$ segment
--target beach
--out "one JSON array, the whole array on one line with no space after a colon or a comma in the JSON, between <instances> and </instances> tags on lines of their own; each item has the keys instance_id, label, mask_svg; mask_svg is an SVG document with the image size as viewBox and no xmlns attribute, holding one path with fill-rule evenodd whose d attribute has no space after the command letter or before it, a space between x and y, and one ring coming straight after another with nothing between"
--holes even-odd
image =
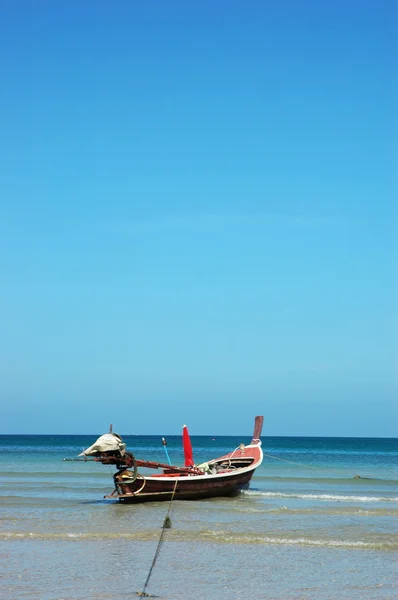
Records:
<instances>
[{"instance_id":1,"label":"beach","mask_svg":"<svg viewBox=\"0 0 398 600\"><path fill-rule=\"evenodd\" d=\"M398 440L354 438L263 438L264 462L256 472L249 490L236 497L187 502L175 500L171 509L172 528L167 531L146 592L163 598L205 600L215 598L236 600L246 598L318 600L337 598L376 600L397 598L396 563L398 552ZM70 600L132 597L143 588L155 553L168 503L124 505L102 498L112 490L112 468L93 463L63 462L64 457L74 457L95 440L96 434L84 436L0 436L0 480L1 484L0 551L1 568L0 597L9 600ZM192 436L195 462L200 462L220 455L249 440L245 437ZM122 436L138 458L165 460L160 436ZM167 436L168 447L173 463L183 463L181 436Z\"/></svg>"}]
</instances>

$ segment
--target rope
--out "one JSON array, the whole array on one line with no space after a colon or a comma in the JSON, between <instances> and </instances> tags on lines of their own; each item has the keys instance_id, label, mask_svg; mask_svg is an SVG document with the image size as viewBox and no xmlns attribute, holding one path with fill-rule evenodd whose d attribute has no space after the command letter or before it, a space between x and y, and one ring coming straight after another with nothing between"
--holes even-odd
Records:
<instances>
[{"instance_id":1,"label":"rope","mask_svg":"<svg viewBox=\"0 0 398 600\"><path fill-rule=\"evenodd\" d=\"M323 467L301 463L280 458L269 454L263 453L263 456L277 460L287 463L308 468L316 469L325 471L333 471L341 473L347 472L343 469L334 467ZM357 479L376 479L372 476L362 476L356 475L352 478Z\"/></svg>"},{"instance_id":2,"label":"rope","mask_svg":"<svg viewBox=\"0 0 398 600\"><path fill-rule=\"evenodd\" d=\"M238 446L238 447L234 449L232 453L230 455L228 460L229 462L229 468L231 465L231 460L237 450L239 450L241 446Z\"/></svg>"},{"instance_id":3,"label":"rope","mask_svg":"<svg viewBox=\"0 0 398 600\"><path fill-rule=\"evenodd\" d=\"M264 456L270 458L281 461L287 463L305 467L309 468L320 469L324 469L323 467L319 467L317 466L300 463L293 461L288 460L277 457L269 454L263 453Z\"/></svg>"},{"instance_id":4,"label":"rope","mask_svg":"<svg viewBox=\"0 0 398 600\"><path fill-rule=\"evenodd\" d=\"M160 536L154 557L142 592L137 592L137 595L141 597L150 597L150 594L146 594L146 589L148 585L152 572L159 554L163 539L165 530L166 529L171 527L170 515L172 504L176 490L178 482L178 477L177 475L171 498L169 504L167 513L165 518L163 524Z\"/></svg>"}]
</instances>

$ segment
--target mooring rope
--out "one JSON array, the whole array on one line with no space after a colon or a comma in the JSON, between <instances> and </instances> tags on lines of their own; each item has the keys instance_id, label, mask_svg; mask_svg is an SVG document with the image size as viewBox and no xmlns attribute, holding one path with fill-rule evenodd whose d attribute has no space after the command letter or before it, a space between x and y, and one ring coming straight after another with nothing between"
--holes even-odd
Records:
<instances>
[{"instance_id":1,"label":"mooring rope","mask_svg":"<svg viewBox=\"0 0 398 600\"><path fill-rule=\"evenodd\" d=\"M321 470L326 471L332 471L342 473L346 473L345 469L334 467L328 467L326 466L322 467L314 465L300 463L298 462L285 459L269 454L263 453L263 456L269 458L281 461L286 463L313 469ZM364 476L354 475L353 478L356 479L377 479L373 476Z\"/></svg>"},{"instance_id":2,"label":"mooring rope","mask_svg":"<svg viewBox=\"0 0 398 600\"><path fill-rule=\"evenodd\" d=\"M179 474L176 478L175 484L169 504L167 513L164 520L160 536L154 557L142 592L137 592L137 595L141 597L150 597L150 594L146 594L146 589L149 583L150 578L155 564L159 554L163 539L165 530L171 527L170 515L172 504L177 487Z\"/></svg>"},{"instance_id":3,"label":"mooring rope","mask_svg":"<svg viewBox=\"0 0 398 600\"><path fill-rule=\"evenodd\" d=\"M317 469L325 469L322 467L296 462L280 458L276 456L264 453L263 454L264 457L270 458L294 465L300 466Z\"/></svg>"}]
</instances>

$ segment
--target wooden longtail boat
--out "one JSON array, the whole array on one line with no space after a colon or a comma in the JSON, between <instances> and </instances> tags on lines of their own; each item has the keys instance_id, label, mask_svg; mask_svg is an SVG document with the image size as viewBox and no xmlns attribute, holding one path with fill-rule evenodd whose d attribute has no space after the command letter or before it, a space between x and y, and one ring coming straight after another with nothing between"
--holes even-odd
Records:
<instances>
[{"instance_id":1,"label":"wooden longtail boat","mask_svg":"<svg viewBox=\"0 0 398 600\"><path fill-rule=\"evenodd\" d=\"M194 465L191 444L185 425L183 431L183 441L185 460L185 465L181 467L150 461L136 459L132 453L126 451L119 435L117 441L121 450L101 450L101 444L95 444L83 453L84 457L91 456L82 460L94 460L106 465L115 465L117 470L113 477L115 486L114 492L104 498L117 499L121 502L135 503L148 501L183 500L193 500L223 496L232 496L249 487L254 471L262 463L263 457L260 438L262 429L263 416L256 416L253 437L249 445L242 444L228 454L199 465ZM138 472L139 467L163 470L150 476L143 475ZM101 437L116 436L111 433Z\"/></svg>"}]
</instances>

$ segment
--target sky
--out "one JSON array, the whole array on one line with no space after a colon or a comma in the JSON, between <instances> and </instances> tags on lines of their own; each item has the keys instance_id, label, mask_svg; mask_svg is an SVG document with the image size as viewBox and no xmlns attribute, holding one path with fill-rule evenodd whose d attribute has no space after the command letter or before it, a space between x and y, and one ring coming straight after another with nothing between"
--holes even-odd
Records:
<instances>
[{"instance_id":1,"label":"sky","mask_svg":"<svg viewBox=\"0 0 398 600\"><path fill-rule=\"evenodd\" d=\"M104 433L111 422L120 434L178 433L186 422L192 434L251 434L254 415L264 414L264 435L398 437L397 208L397 9L394 0L300 0L263 1L211 0L84 1L3 0L0 23L0 395L1 409L0 433Z\"/></svg>"}]
</instances>

